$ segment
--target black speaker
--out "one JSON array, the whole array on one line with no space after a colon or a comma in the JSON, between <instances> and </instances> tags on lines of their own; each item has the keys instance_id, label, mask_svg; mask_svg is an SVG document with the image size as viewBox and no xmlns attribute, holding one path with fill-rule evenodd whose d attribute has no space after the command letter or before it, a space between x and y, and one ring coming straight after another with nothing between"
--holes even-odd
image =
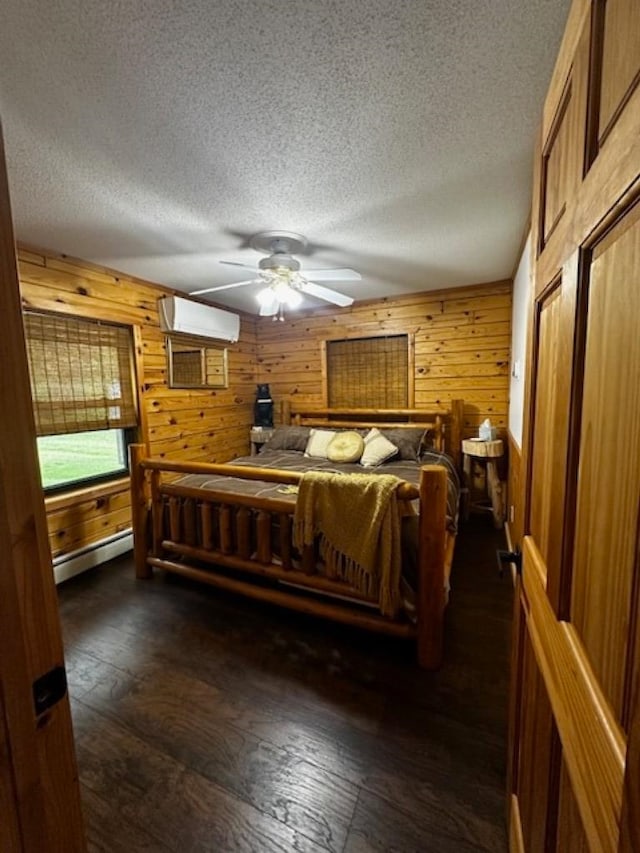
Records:
<instances>
[{"instance_id":1,"label":"black speaker","mask_svg":"<svg viewBox=\"0 0 640 853\"><path fill-rule=\"evenodd\" d=\"M268 384L258 384L257 389L256 400L254 408L254 425L264 427L273 427L273 401L271 397Z\"/></svg>"}]
</instances>

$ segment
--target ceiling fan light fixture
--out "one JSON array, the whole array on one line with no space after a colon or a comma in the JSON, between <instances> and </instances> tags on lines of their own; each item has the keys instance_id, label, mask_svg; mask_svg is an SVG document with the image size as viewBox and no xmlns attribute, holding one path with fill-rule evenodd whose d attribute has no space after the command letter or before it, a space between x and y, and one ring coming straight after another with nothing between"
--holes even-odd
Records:
<instances>
[{"instance_id":1,"label":"ceiling fan light fixture","mask_svg":"<svg viewBox=\"0 0 640 853\"><path fill-rule=\"evenodd\" d=\"M272 291L278 301L290 308L296 308L302 303L302 295L296 290L292 288L286 280L281 280L271 286Z\"/></svg>"},{"instance_id":2,"label":"ceiling fan light fixture","mask_svg":"<svg viewBox=\"0 0 640 853\"><path fill-rule=\"evenodd\" d=\"M302 301L302 295L296 290L290 288L286 303L288 307L293 309L297 308L301 305Z\"/></svg>"},{"instance_id":3,"label":"ceiling fan light fixture","mask_svg":"<svg viewBox=\"0 0 640 853\"><path fill-rule=\"evenodd\" d=\"M269 286L261 290L256 294L256 299L260 305L265 305L271 302L274 296L273 289Z\"/></svg>"}]
</instances>

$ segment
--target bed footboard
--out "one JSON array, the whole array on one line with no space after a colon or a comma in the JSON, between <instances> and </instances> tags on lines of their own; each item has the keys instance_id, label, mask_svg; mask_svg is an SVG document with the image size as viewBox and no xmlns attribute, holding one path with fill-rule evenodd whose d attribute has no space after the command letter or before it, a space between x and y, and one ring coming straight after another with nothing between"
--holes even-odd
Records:
<instances>
[{"instance_id":1,"label":"bed footboard","mask_svg":"<svg viewBox=\"0 0 640 853\"><path fill-rule=\"evenodd\" d=\"M243 594L330 619L401 637L417 636L419 664L430 669L440 665L442 654L442 626L445 603L446 521L447 471L440 465L422 466L419 490L405 482L397 488L400 501L420 500L417 608L417 624L410 621L403 612L396 620L380 615L376 602L345 581L317 572L318 555L311 545L298 554L292 547L292 532L295 503L291 500L198 488L177 482L164 482L162 474L214 473L282 483L299 483L300 473L221 465L194 465L146 458L144 445L133 445L130 450L135 571L138 579L150 578L155 567Z\"/></svg>"}]
</instances>

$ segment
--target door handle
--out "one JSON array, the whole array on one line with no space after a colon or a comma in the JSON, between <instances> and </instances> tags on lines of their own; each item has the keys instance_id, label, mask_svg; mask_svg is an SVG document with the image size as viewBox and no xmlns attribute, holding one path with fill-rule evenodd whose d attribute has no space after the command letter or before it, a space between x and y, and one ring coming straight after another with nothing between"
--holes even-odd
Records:
<instances>
[{"instance_id":1,"label":"door handle","mask_svg":"<svg viewBox=\"0 0 640 853\"><path fill-rule=\"evenodd\" d=\"M35 713L37 717L39 716L56 704L66 695L67 687L66 671L64 666L57 666L34 681L32 687Z\"/></svg>"},{"instance_id":2,"label":"door handle","mask_svg":"<svg viewBox=\"0 0 640 853\"><path fill-rule=\"evenodd\" d=\"M512 563L515 567L517 575L522 576L522 554L520 550L510 551L499 549L496 551L498 566L498 572L501 578L504 574L505 566Z\"/></svg>"}]
</instances>

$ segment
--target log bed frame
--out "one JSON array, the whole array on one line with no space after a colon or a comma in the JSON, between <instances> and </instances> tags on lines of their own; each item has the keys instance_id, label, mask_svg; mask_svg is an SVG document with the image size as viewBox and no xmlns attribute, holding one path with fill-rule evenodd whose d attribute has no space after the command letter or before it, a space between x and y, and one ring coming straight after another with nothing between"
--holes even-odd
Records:
<instances>
[{"instance_id":1,"label":"log bed frame","mask_svg":"<svg viewBox=\"0 0 640 853\"><path fill-rule=\"evenodd\" d=\"M442 657L443 616L446 603L446 592L455 538L446 528L447 473L443 465L422 465L419 488L403 482L396 491L398 502L420 499L418 563L417 618L415 625L403 614L395 621L376 612L362 594L343 581L316 574L316 556L311 545L302 552L300 567L294 567L291 541L294 503L288 500L199 489L170 481L188 474L223 475L296 486L302 475L298 472L222 464L193 463L146 457L146 445L138 444L130 446L130 459L135 568L138 579L149 579L156 568L288 608L397 637L416 638L419 665L431 669L439 667ZM423 427L431 432L436 450L447 450L459 471L464 401L453 400L449 411L433 414L417 409L296 409L287 402L283 403L281 423L325 427ZM273 515L278 517L280 559L273 557L272 546ZM252 575L256 580L242 578L217 570L216 566L234 570L235 575ZM197 540L197 512L200 520L200 544ZM166 537L167 516L169 533Z\"/></svg>"}]
</instances>

